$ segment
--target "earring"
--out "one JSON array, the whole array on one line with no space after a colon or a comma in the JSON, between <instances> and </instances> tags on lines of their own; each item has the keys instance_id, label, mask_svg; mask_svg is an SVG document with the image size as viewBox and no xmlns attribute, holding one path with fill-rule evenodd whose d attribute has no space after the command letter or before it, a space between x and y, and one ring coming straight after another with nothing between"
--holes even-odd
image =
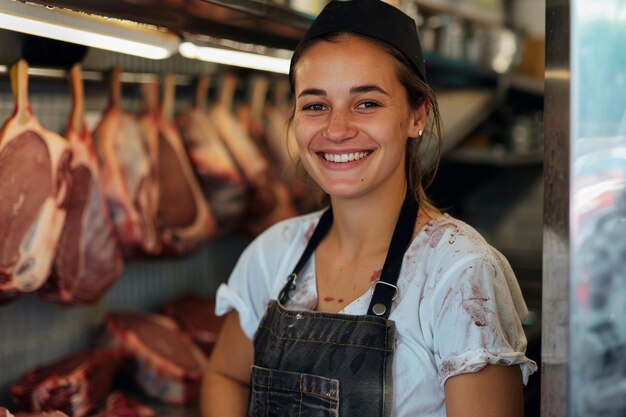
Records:
<instances>
[{"instance_id":1,"label":"earring","mask_svg":"<svg viewBox=\"0 0 626 417\"><path fill-rule=\"evenodd\" d=\"M418 136L421 137L423 135L423 131L421 128L418 132Z\"/></svg>"}]
</instances>

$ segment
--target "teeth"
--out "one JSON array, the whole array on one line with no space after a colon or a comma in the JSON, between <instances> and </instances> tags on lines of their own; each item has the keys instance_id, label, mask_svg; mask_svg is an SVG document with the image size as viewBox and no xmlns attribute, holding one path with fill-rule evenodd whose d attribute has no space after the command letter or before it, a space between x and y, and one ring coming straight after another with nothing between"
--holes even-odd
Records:
<instances>
[{"instance_id":1,"label":"teeth","mask_svg":"<svg viewBox=\"0 0 626 417\"><path fill-rule=\"evenodd\" d=\"M358 153L340 154L336 154L324 153L324 159L331 162L339 163L343 163L352 161L359 160L367 156L370 152L356 152Z\"/></svg>"}]
</instances>

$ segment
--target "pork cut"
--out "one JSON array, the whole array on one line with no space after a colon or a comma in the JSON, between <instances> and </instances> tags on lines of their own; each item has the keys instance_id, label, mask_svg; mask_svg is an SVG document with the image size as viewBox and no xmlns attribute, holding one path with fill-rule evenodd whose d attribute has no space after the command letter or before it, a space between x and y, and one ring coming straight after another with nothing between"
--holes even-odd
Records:
<instances>
[{"instance_id":1,"label":"pork cut","mask_svg":"<svg viewBox=\"0 0 626 417\"><path fill-rule=\"evenodd\" d=\"M224 321L224 317L219 317L215 315L215 304L213 299L201 297L193 294L184 294L164 304L162 308L163 313L174 320L183 332L187 334L192 341L208 356L210 355L214 346Z\"/></svg>"},{"instance_id":2,"label":"pork cut","mask_svg":"<svg viewBox=\"0 0 626 417\"><path fill-rule=\"evenodd\" d=\"M126 256L143 255L153 255L160 252L160 243L156 228L156 216L158 196L158 184L156 176L156 161L151 158L148 140L144 135L136 117L122 110L121 105L121 69L115 69L111 74L111 88L109 104L93 134L94 143L100 164L100 176L103 190L107 200L121 246Z\"/></svg>"},{"instance_id":3,"label":"pork cut","mask_svg":"<svg viewBox=\"0 0 626 417\"><path fill-rule=\"evenodd\" d=\"M131 399L119 391L115 391L109 395L106 401L106 406L104 411L96 415L95 417L152 417L156 416L155 410L133 399Z\"/></svg>"},{"instance_id":4,"label":"pork cut","mask_svg":"<svg viewBox=\"0 0 626 417\"><path fill-rule=\"evenodd\" d=\"M72 182L65 224L61 235L51 276L40 290L41 297L46 300L62 304L84 304L97 302L120 276L123 270L123 258L100 184L98 164L91 137L84 119L84 97L80 66L76 65L69 71L69 77L73 100L73 106L69 120L66 134L73 156L70 167Z\"/></svg>"},{"instance_id":5,"label":"pork cut","mask_svg":"<svg viewBox=\"0 0 626 417\"><path fill-rule=\"evenodd\" d=\"M201 381L205 364L205 360L202 353L180 330L174 321L162 315L136 312L119 312L109 314L106 320L106 329L104 340L110 346L124 349L134 360L133 376L136 383L146 394L161 401L174 404L186 404L198 402Z\"/></svg>"},{"instance_id":6,"label":"pork cut","mask_svg":"<svg viewBox=\"0 0 626 417\"><path fill-rule=\"evenodd\" d=\"M238 167L243 174L248 186L248 206L247 217L256 217L265 215L273 209L276 203L268 178L269 163L256 146L244 127L231 111L237 80L233 74L226 74L222 80L221 91L218 100L212 104L209 110L209 117L216 127L220 137L228 149Z\"/></svg>"},{"instance_id":7,"label":"pork cut","mask_svg":"<svg viewBox=\"0 0 626 417\"><path fill-rule=\"evenodd\" d=\"M29 372L13 384L9 389L12 398L18 409L33 412L56 410L63 412L71 417L81 417L86 415L102 403L111 390L113 378L122 362L123 357L120 351L109 349L96 349L77 353L56 362L41 367Z\"/></svg>"},{"instance_id":8,"label":"pork cut","mask_svg":"<svg viewBox=\"0 0 626 417\"><path fill-rule=\"evenodd\" d=\"M257 235L276 222L292 217L298 214L287 186L279 173L285 168L275 163L269 163L273 160L267 144L266 123L264 119L264 110L267 104L266 98L269 85L269 81L265 77L257 76L252 80L252 87L249 101L238 107L238 115L239 121L246 129L248 136L254 140L268 162L268 166L265 175L265 180L273 198L274 204L272 208L264 213L252 210L245 223L245 229L253 235Z\"/></svg>"},{"instance_id":9,"label":"pork cut","mask_svg":"<svg viewBox=\"0 0 626 417\"><path fill-rule=\"evenodd\" d=\"M146 112L142 118L142 126L150 140L153 155L156 155L157 176L159 189L158 194L157 226L164 254L182 254L192 251L215 235L217 231L217 223L211 209L206 201L188 158L181 137L172 121L175 95L175 77L171 74L163 79L163 99L159 109L154 101L158 95L158 85L154 83L144 85L144 92Z\"/></svg>"},{"instance_id":10,"label":"pork cut","mask_svg":"<svg viewBox=\"0 0 626 417\"><path fill-rule=\"evenodd\" d=\"M286 186L294 204L300 213L307 213L321 208L324 192L311 180L306 180L306 174L303 172L299 174L297 168L298 152L294 129L288 125L289 116L292 112L292 105L287 99L289 92L289 85L287 80L281 80L276 83L272 100L263 107L263 119L265 123L265 138L271 160L275 163L276 169Z\"/></svg>"},{"instance_id":11,"label":"pork cut","mask_svg":"<svg viewBox=\"0 0 626 417\"><path fill-rule=\"evenodd\" d=\"M247 186L245 180L221 139L213 123L206 114L206 99L209 83L208 75L198 79L194 103L189 108L177 114L176 121L192 164L195 170L222 232L231 228L236 221L240 218L247 208Z\"/></svg>"},{"instance_id":12,"label":"pork cut","mask_svg":"<svg viewBox=\"0 0 626 417\"><path fill-rule=\"evenodd\" d=\"M5 123L0 131L0 229L2 236L0 243L0 301L8 301L24 293L37 290L48 279L65 218L71 181L69 168L71 153L65 140L57 134L44 129L33 115L28 99L27 64L23 59L11 67L11 82L16 101L14 114Z\"/></svg>"}]
</instances>

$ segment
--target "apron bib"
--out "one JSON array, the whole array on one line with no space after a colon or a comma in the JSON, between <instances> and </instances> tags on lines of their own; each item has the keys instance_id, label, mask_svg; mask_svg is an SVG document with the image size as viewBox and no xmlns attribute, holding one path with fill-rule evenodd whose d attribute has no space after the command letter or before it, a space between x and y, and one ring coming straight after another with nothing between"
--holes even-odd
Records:
<instances>
[{"instance_id":1,"label":"apron bib","mask_svg":"<svg viewBox=\"0 0 626 417\"><path fill-rule=\"evenodd\" d=\"M393 402L393 362L396 340L395 323L388 319L392 301L398 293L396 285L405 252L411 241L418 210L418 203L407 195L402 207L379 280L375 283L372 298L367 315L354 315L309 311L293 311L283 307L297 288L297 276L332 225L332 209L325 211L294 270L277 299L270 302L254 338L254 364L252 368L248 417L391 417Z\"/></svg>"}]
</instances>

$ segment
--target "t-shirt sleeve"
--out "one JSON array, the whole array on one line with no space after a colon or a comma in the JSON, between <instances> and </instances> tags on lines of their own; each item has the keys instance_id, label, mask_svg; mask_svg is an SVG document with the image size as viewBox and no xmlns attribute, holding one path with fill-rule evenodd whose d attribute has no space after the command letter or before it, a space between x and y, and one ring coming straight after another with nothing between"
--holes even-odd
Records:
<instances>
[{"instance_id":1,"label":"t-shirt sleeve","mask_svg":"<svg viewBox=\"0 0 626 417\"><path fill-rule=\"evenodd\" d=\"M223 315L234 309L238 312L241 327L248 338L252 340L266 309L268 303L272 298L276 298L295 262L301 254L321 214L320 211L303 216L282 221L273 225L256 238L242 253L226 284L222 284L218 289L216 296L216 315Z\"/></svg>"},{"instance_id":2,"label":"t-shirt sleeve","mask_svg":"<svg viewBox=\"0 0 626 417\"><path fill-rule=\"evenodd\" d=\"M216 296L216 315L223 315L234 309L238 312L241 327L246 336L252 340L270 297L271 287L270 276L263 250L266 238L262 236L254 241L244 250L230 276L227 284L223 284L218 288Z\"/></svg>"},{"instance_id":3,"label":"t-shirt sleeve","mask_svg":"<svg viewBox=\"0 0 626 417\"><path fill-rule=\"evenodd\" d=\"M520 290L510 266L493 248L485 247L480 252L472 251L461 257L443 257L441 261L448 263L449 267L440 269L441 273L430 299L431 305L430 327L433 331L433 345L440 383L442 388L448 378L456 375L478 371L487 365L519 365L522 371L523 383L527 383L529 375L536 371L537 365L525 356L527 342L522 323L527 311L522 299Z\"/></svg>"}]
</instances>

